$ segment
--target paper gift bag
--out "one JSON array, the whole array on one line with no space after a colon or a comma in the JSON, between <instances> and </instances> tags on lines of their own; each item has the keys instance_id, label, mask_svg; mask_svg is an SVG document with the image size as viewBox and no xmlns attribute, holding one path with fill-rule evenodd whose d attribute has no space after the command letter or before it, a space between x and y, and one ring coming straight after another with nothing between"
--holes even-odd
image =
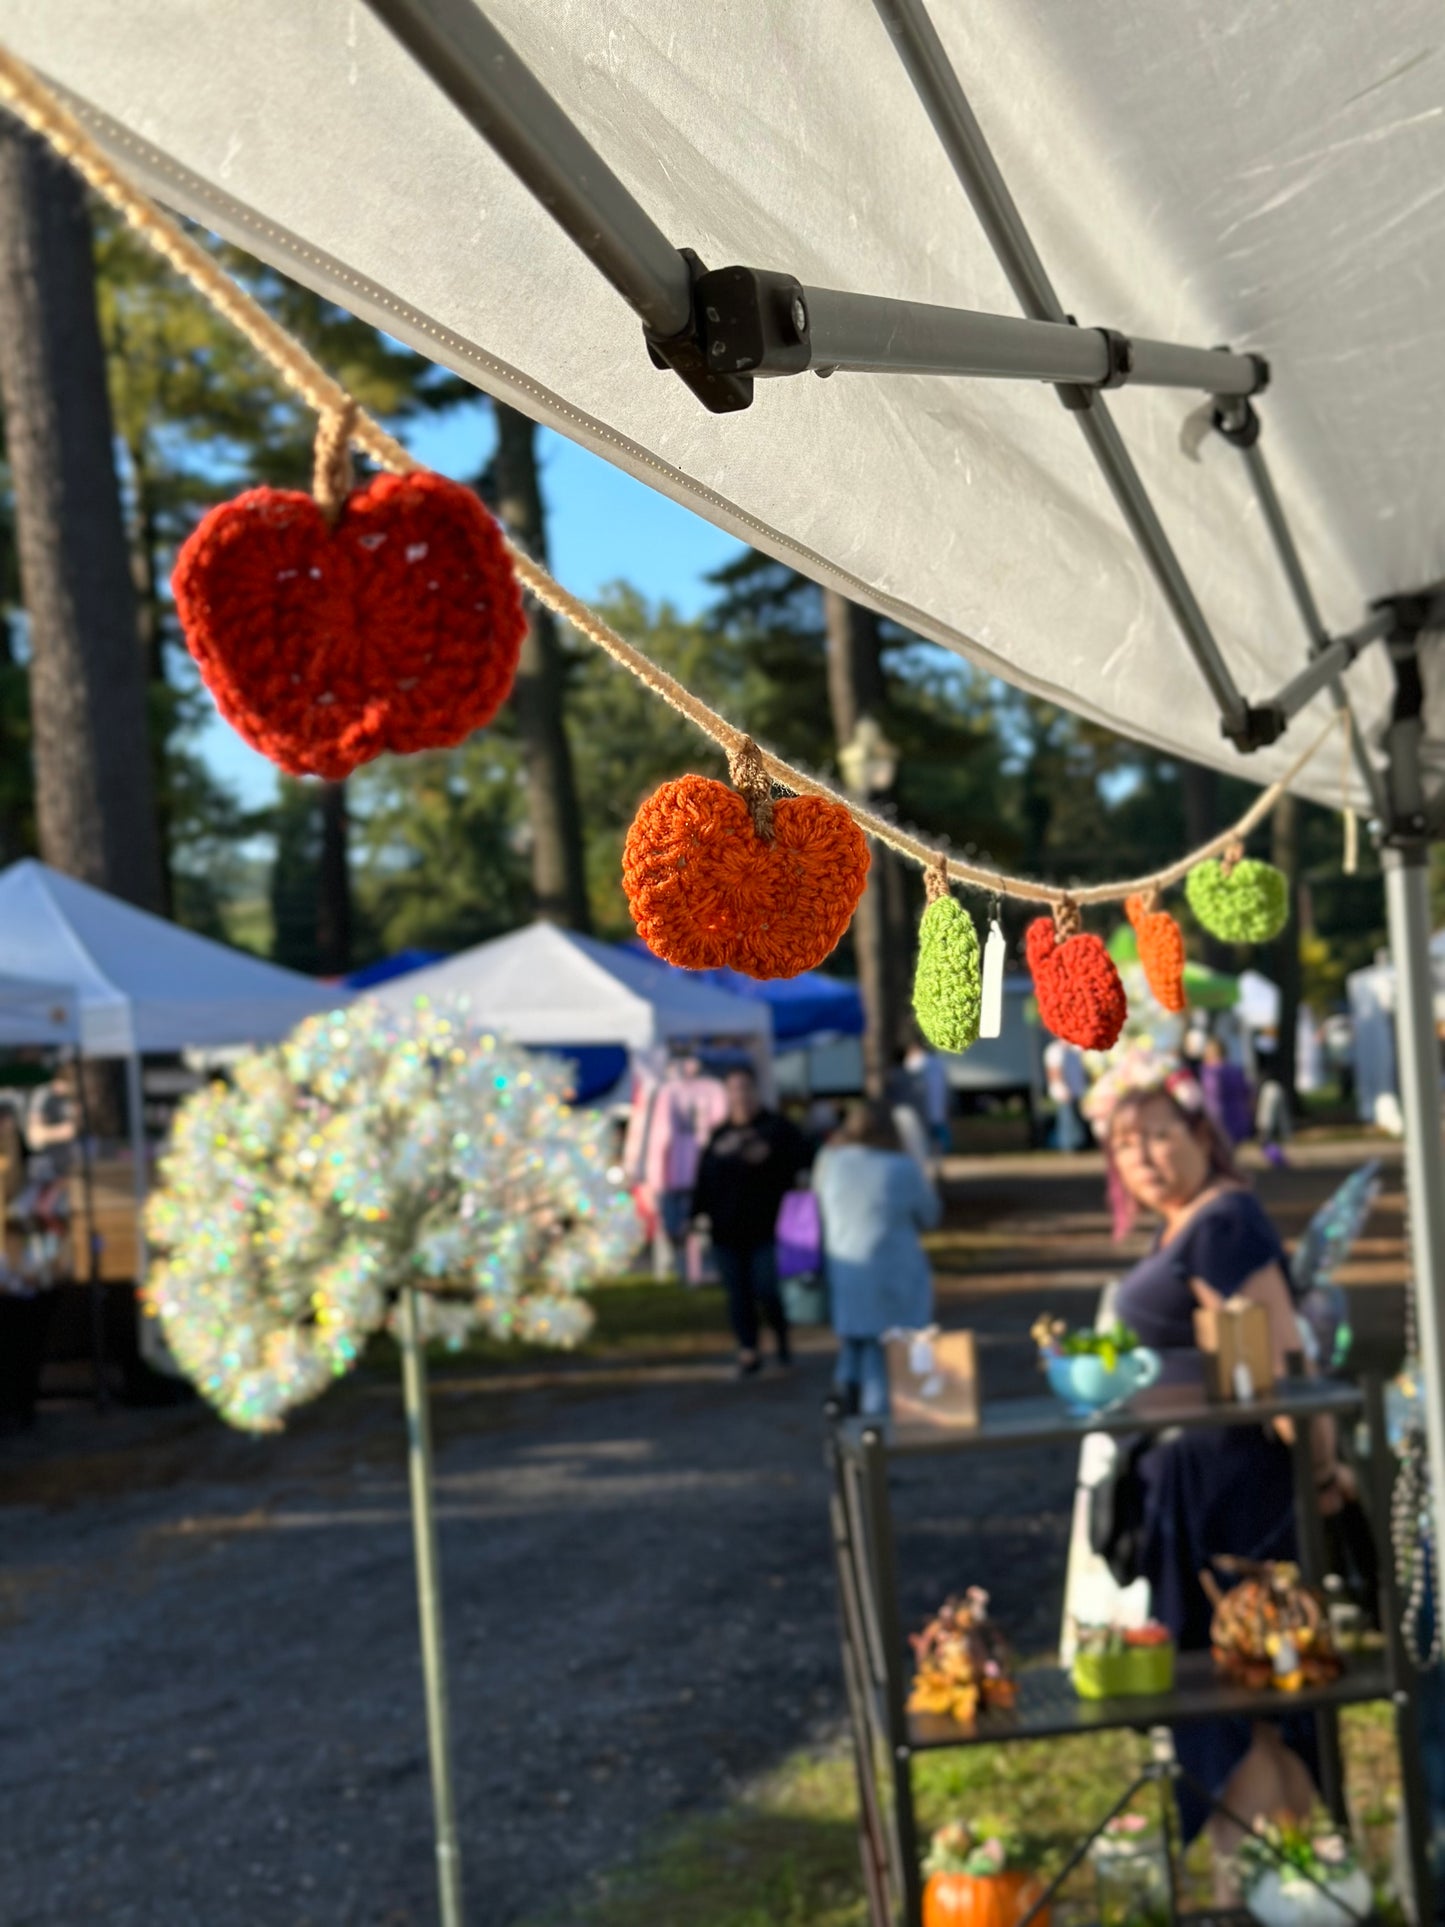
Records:
<instances>
[{"instance_id":1,"label":"paper gift bag","mask_svg":"<svg viewBox=\"0 0 1445 1927\"><path fill-rule=\"evenodd\" d=\"M891 1418L899 1426L972 1427L978 1424L980 1406L974 1334L969 1331L941 1332L935 1327L914 1331L894 1331L885 1335Z\"/></svg>"},{"instance_id":2,"label":"paper gift bag","mask_svg":"<svg viewBox=\"0 0 1445 1927\"><path fill-rule=\"evenodd\" d=\"M1273 1354L1268 1313L1262 1305L1238 1298L1194 1311L1195 1340L1204 1358L1205 1387L1211 1399L1230 1402L1239 1395L1242 1375L1246 1373L1250 1396L1266 1397L1274 1388Z\"/></svg>"}]
</instances>

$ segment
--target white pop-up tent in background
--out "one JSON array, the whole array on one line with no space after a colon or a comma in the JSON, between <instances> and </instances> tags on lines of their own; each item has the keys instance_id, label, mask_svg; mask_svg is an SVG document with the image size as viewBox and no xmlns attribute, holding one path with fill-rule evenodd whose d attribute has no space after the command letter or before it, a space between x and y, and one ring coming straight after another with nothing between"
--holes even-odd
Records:
<instances>
[{"instance_id":1,"label":"white pop-up tent in background","mask_svg":"<svg viewBox=\"0 0 1445 1927\"><path fill-rule=\"evenodd\" d=\"M64 1041L76 1042L82 1056L125 1061L136 1209L143 1206L147 1184L141 1059L148 1053L175 1054L192 1047L273 1042L283 1037L304 1017L350 999L350 994L197 935L28 858L0 872L0 971L41 978L65 987L59 996L72 1028ZM144 1240L137 1225L138 1274L144 1273ZM6 1036L4 1011L0 1008L0 1039ZM50 1041L33 1035L19 1041Z\"/></svg>"},{"instance_id":2,"label":"white pop-up tent in background","mask_svg":"<svg viewBox=\"0 0 1445 1927\"><path fill-rule=\"evenodd\" d=\"M776 556L1015 682L1157 746L1263 782L1280 775L1329 706L1347 699L1356 719L1351 768L1316 757L1293 781L1299 794L1369 806L1384 848L1436 1540L1445 1539L1445 1179L1429 957L1427 844L1444 829L1445 717L1434 640L1445 624L1445 400L1438 319L1445 310L1445 133L1431 0L1403 0L1381 15L1329 0L1306 11L1269 0L1221 19L1205 0L1164 7L972 0L864 0L486 0L255 0L243 11L165 0L0 0L0 37L65 90L87 127L159 197ZM720 276L698 295L685 246Z\"/></svg>"},{"instance_id":3,"label":"white pop-up tent in background","mask_svg":"<svg viewBox=\"0 0 1445 1927\"><path fill-rule=\"evenodd\" d=\"M636 1054L656 1046L726 1040L744 1047L766 1088L771 1083L772 1019L767 1006L673 972L660 971L650 959L545 922L536 923L385 983L368 994L392 1009L405 1010L419 997L463 1003L470 1020L526 1046L553 1048L618 1045Z\"/></svg>"}]
</instances>

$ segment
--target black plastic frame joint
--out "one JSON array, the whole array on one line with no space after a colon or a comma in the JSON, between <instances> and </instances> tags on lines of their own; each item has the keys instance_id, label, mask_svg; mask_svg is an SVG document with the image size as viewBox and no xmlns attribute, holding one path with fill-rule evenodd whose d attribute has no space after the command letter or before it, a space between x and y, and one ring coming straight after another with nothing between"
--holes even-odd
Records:
<instances>
[{"instance_id":1,"label":"black plastic frame joint","mask_svg":"<svg viewBox=\"0 0 1445 1927\"><path fill-rule=\"evenodd\" d=\"M1239 397L1226 402L1216 402L1212 412L1212 424L1216 431L1233 446L1242 450L1253 448L1258 443L1262 430L1261 418L1249 397Z\"/></svg>"},{"instance_id":2,"label":"black plastic frame joint","mask_svg":"<svg viewBox=\"0 0 1445 1927\"><path fill-rule=\"evenodd\" d=\"M738 375L790 375L805 372L811 365L810 319L804 290L796 278L788 274L740 266L729 266L701 274L694 287L695 312L709 367L716 372Z\"/></svg>"},{"instance_id":3,"label":"black plastic frame joint","mask_svg":"<svg viewBox=\"0 0 1445 1927\"><path fill-rule=\"evenodd\" d=\"M1242 753L1247 754L1272 745L1284 735L1289 722L1282 707L1275 703L1247 704L1236 718L1222 718L1221 733Z\"/></svg>"},{"instance_id":4,"label":"black plastic frame joint","mask_svg":"<svg viewBox=\"0 0 1445 1927\"><path fill-rule=\"evenodd\" d=\"M656 368L674 372L710 412L719 414L740 411L750 406L754 397L751 377L724 363L725 357L710 357L708 337L703 322L709 304L703 290L712 277L694 251L686 248L679 250L689 267L693 290L693 317L690 325L674 336L662 337L644 328L644 338L650 358Z\"/></svg>"},{"instance_id":5,"label":"black plastic frame joint","mask_svg":"<svg viewBox=\"0 0 1445 1927\"><path fill-rule=\"evenodd\" d=\"M1102 381L1094 385L1095 390L1119 388L1127 382L1133 371L1133 346L1129 338L1116 330L1102 327L1093 330L1104 342L1108 372Z\"/></svg>"},{"instance_id":6,"label":"black plastic frame joint","mask_svg":"<svg viewBox=\"0 0 1445 1927\"><path fill-rule=\"evenodd\" d=\"M1445 588L1437 586L1426 590L1394 594L1375 599L1369 606L1373 609L1389 611L1395 624L1386 639L1393 644L1415 642L1426 630L1445 629Z\"/></svg>"}]
</instances>

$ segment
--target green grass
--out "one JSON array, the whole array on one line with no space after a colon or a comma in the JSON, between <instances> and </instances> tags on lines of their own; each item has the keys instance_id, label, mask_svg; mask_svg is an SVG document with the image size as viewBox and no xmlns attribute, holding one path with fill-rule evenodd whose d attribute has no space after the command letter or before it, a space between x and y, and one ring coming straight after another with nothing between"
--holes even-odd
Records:
<instances>
[{"instance_id":1,"label":"green grass","mask_svg":"<svg viewBox=\"0 0 1445 1927\"><path fill-rule=\"evenodd\" d=\"M718 1287L690 1289L633 1274L597 1284L586 1293L597 1319L591 1335L571 1353L559 1354L555 1348L474 1334L458 1352L432 1351L429 1358L435 1375L443 1378L449 1370L481 1366L531 1371L542 1365L565 1368L568 1357L621 1362L672 1356L693 1356L730 1347L724 1296ZM368 1365L385 1370L396 1369L397 1352L389 1336L375 1338L368 1352Z\"/></svg>"},{"instance_id":2,"label":"green grass","mask_svg":"<svg viewBox=\"0 0 1445 1927\"><path fill-rule=\"evenodd\" d=\"M672 1927L867 1927L856 1836L856 1791L851 1755L799 1753L761 1781L750 1795L719 1812L695 1818L658 1834L635 1866L530 1917L527 1927L627 1927L656 1922ZM1056 1868L1089 1820L1102 1815L1145 1758L1146 1742L1132 1734L1115 1731L1086 1738L924 1755L914 1768L919 1824L925 1832L951 1818L996 1813L1053 1842L1049 1858ZM1384 1707L1353 1710L1345 1716L1345 1740L1351 1792L1377 1874L1383 1873L1389 1850L1396 1780L1390 1722ZM1086 1866L1073 1876L1065 1893L1077 1917L1087 1915L1093 1876ZM1201 1905L1208 1899L1207 1853L1201 1841L1189 1855L1190 1882Z\"/></svg>"}]
</instances>

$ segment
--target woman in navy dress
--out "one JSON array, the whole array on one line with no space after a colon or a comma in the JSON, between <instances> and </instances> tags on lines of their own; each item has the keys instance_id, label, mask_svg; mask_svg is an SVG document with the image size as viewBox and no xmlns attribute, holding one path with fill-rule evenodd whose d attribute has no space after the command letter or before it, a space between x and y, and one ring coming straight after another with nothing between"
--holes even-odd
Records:
<instances>
[{"instance_id":1,"label":"woman in navy dress","mask_svg":"<svg viewBox=\"0 0 1445 1927\"><path fill-rule=\"evenodd\" d=\"M1165 1382L1199 1383L1203 1369L1194 1334L1195 1309L1243 1297L1268 1311L1277 1376L1284 1376L1286 1355L1301 1349L1280 1240L1263 1208L1240 1181L1229 1145L1207 1113L1198 1082L1170 1060L1145 1057L1106 1075L1087 1106L1106 1150L1117 1231L1125 1231L1140 1211L1155 1215L1161 1227L1153 1249L1119 1284L1116 1314L1162 1357ZM1138 1566L1151 1587L1153 1612L1170 1628L1181 1651L1208 1649L1212 1613L1198 1576L1220 1554L1261 1560L1296 1557L1293 1473L1288 1420L1270 1426L1213 1428L1150 1444L1138 1463L1145 1496ZM1237 1842L1239 1830L1210 1809L1201 1787L1246 1821L1284 1811L1304 1816L1317 1801L1313 1720L1297 1717L1277 1721L1219 1720L1181 1725L1175 1732L1176 1757L1199 1787L1179 1782L1180 1813L1186 1839L1207 1827L1220 1862ZM1332 1421L1317 1421L1311 1442L1322 1510L1336 1510L1352 1489L1349 1472L1338 1463Z\"/></svg>"}]
</instances>

